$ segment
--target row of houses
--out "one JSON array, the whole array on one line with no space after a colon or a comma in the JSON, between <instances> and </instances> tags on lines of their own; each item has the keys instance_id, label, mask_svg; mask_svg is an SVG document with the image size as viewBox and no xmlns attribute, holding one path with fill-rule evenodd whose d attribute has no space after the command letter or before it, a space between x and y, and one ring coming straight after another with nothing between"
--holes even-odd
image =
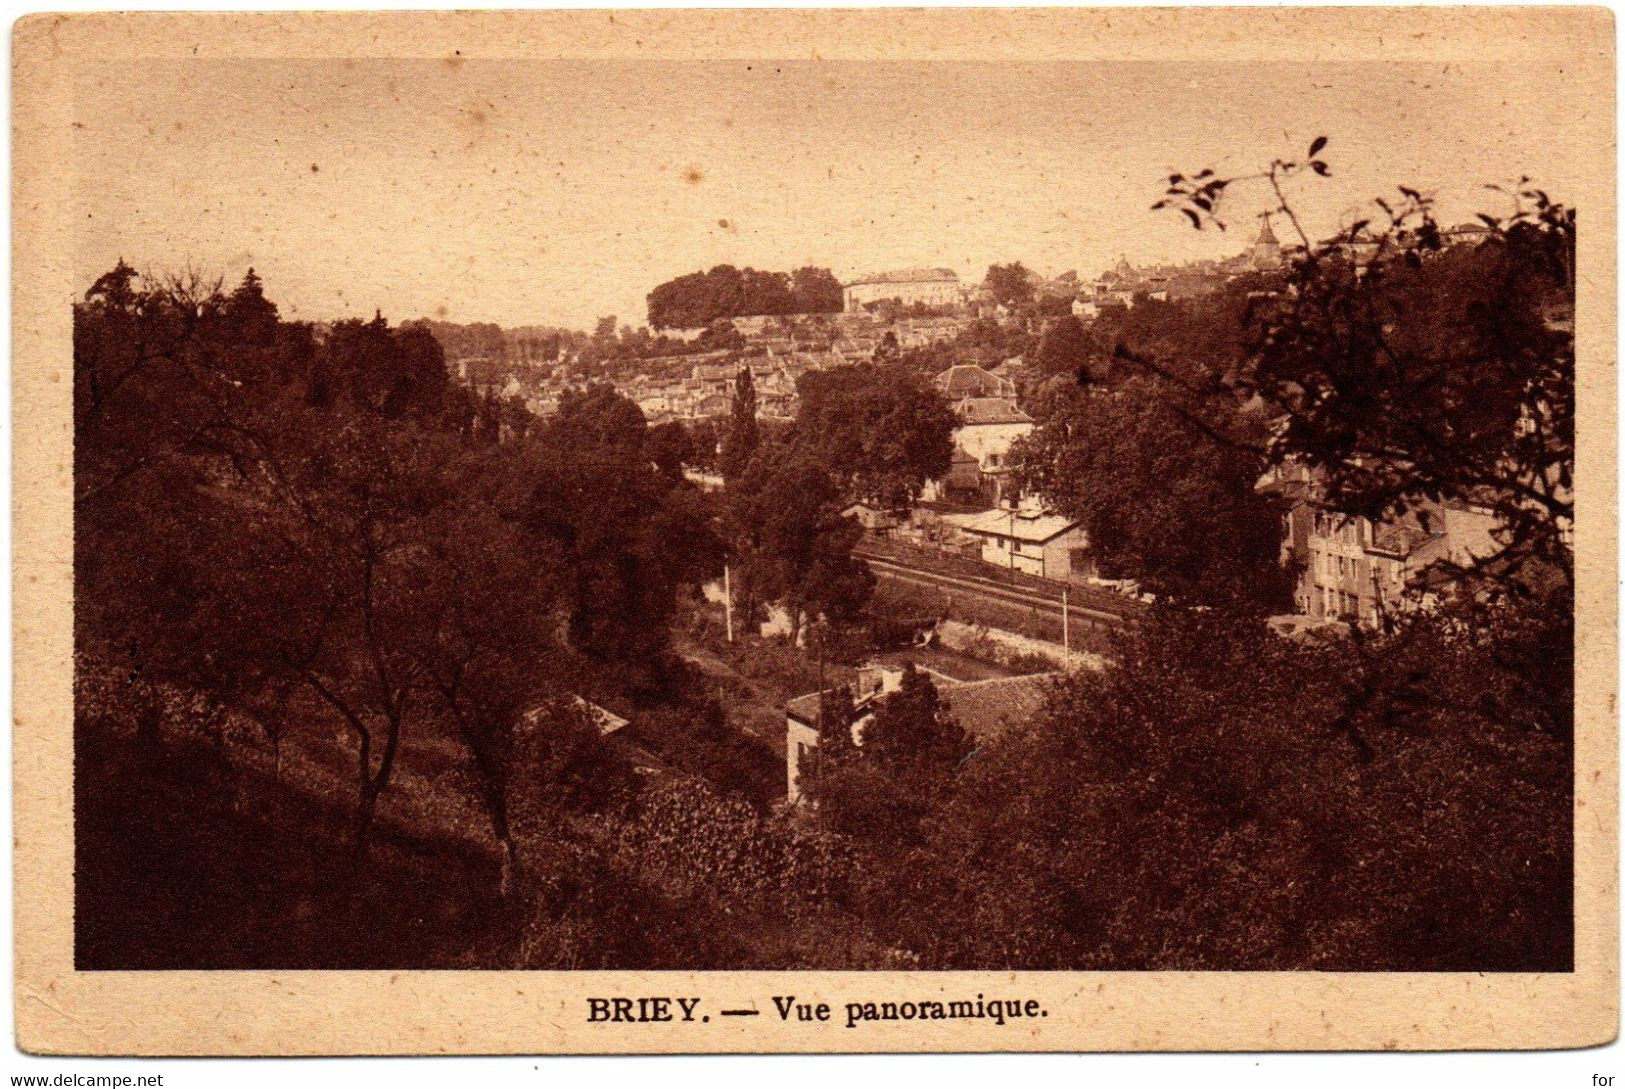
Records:
<instances>
[{"instance_id":1,"label":"row of houses","mask_svg":"<svg viewBox=\"0 0 1625 1089\"><path fill-rule=\"evenodd\" d=\"M620 391L637 404L651 424L674 420L720 418L730 413L736 382L741 371L749 369L756 392L758 415L769 418L793 419L797 406L796 379L808 366L794 361L760 359L695 364L687 376L661 379L643 375L620 385Z\"/></svg>"},{"instance_id":2,"label":"row of houses","mask_svg":"<svg viewBox=\"0 0 1625 1089\"><path fill-rule=\"evenodd\" d=\"M1464 569L1499 552L1496 515L1488 506L1457 501L1425 503L1400 518L1382 522L1334 511L1322 502L1312 472L1295 464L1273 472L1260 482L1261 489L1280 495L1287 510L1282 514L1282 564L1297 571L1294 593L1294 612L1315 621L1336 621L1372 625L1388 614L1423 605L1433 599L1440 579L1428 579L1443 566Z\"/></svg>"},{"instance_id":3,"label":"row of houses","mask_svg":"<svg viewBox=\"0 0 1625 1089\"><path fill-rule=\"evenodd\" d=\"M871 361L889 335L901 349L923 346L953 337L964 322L950 318L903 318L885 327L865 316L861 320L820 321L811 340L783 334L782 319L735 319L735 326L749 331L749 340L744 351L719 351L661 360L661 375L644 373L616 384L619 391L637 403L653 424L668 419L690 420L721 417L730 411L734 382L742 368L751 370L760 417L792 419L797 409L796 379L805 372Z\"/></svg>"},{"instance_id":4,"label":"row of houses","mask_svg":"<svg viewBox=\"0 0 1625 1089\"><path fill-rule=\"evenodd\" d=\"M969 365L952 367L937 376L934 383L951 401L957 420L950 471L925 486L922 508L905 519L888 519L884 511L854 511L869 529L980 557L984 562L1007 570L1059 581L1089 581L1100 576L1082 525L1047 508L1039 497L1023 496L1010 480L1010 454L1015 442L1034 431L1035 423L1016 403L1014 382L995 372ZM1296 572L1293 606L1296 614L1313 621L1376 622L1384 613L1411 606L1429 597L1418 581L1441 564L1466 567L1499 551L1496 516L1487 505L1462 502L1437 503L1414 509L1401 519L1382 524L1336 512L1321 503L1311 474L1299 466L1285 466L1260 481L1259 488L1279 495L1283 502L1281 563Z\"/></svg>"}]
</instances>

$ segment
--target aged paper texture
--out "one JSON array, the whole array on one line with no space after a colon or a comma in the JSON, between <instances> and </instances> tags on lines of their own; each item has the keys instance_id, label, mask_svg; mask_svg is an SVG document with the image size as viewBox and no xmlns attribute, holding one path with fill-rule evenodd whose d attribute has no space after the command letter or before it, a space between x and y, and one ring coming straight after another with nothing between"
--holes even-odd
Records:
<instances>
[{"instance_id":1,"label":"aged paper texture","mask_svg":"<svg viewBox=\"0 0 1625 1089\"><path fill-rule=\"evenodd\" d=\"M1614 22L1604 8L737 11L30 15L13 28L15 1024L22 1050L69 1056L1569 1048L1611 1041L1618 1021ZM1221 341L1225 300L1270 335Z\"/></svg>"}]
</instances>

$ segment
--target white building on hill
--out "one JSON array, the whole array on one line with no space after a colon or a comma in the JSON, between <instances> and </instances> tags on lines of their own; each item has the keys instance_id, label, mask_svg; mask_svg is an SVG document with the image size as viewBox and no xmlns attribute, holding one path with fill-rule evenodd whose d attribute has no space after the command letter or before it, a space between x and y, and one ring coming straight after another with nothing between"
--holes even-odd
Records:
<instances>
[{"instance_id":1,"label":"white building on hill","mask_svg":"<svg viewBox=\"0 0 1625 1089\"><path fill-rule=\"evenodd\" d=\"M1030 504L1016 507L997 509L969 515L947 515L943 520L981 542L981 557L984 562L1052 580L1084 580L1096 575L1087 534L1080 522Z\"/></svg>"},{"instance_id":2,"label":"white building on hill","mask_svg":"<svg viewBox=\"0 0 1625 1089\"><path fill-rule=\"evenodd\" d=\"M881 273L861 278L844 285L844 303L847 312L860 312L866 304L894 299L905 306L920 303L931 306L947 306L959 304L962 297L961 284L956 272L945 268L912 268Z\"/></svg>"}]
</instances>

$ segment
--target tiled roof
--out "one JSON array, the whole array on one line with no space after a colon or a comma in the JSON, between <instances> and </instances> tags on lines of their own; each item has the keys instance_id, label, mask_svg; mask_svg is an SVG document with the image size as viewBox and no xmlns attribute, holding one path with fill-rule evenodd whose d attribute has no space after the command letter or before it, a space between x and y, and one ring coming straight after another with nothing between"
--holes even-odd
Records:
<instances>
[{"instance_id":1,"label":"tiled roof","mask_svg":"<svg viewBox=\"0 0 1625 1089\"><path fill-rule=\"evenodd\" d=\"M962 519L952 516L951 520L966 532L1019 540L1030 543L1044 543L1078 526L1080 522L1052 513L1033 515L1017 512L1013 517L1009 510L995 509Z\"/></svg>"},{"instance_id":2,"label":"tiled roof","mask_svg":"<svg viewBox=\"0 0 1625 1089\"><path fill-rule=\"evenodd\" d=\"M816 691L788 700L785 705L787 714L798 721L810 726L817 726L822 692ZM854 713L861 717L866 712L872 700L869 696L857 700L854 705Z\"/></svg>"},{"instance_id":3,"label":"tiled roof","mask_svg":"<svg viewBox=\"0 0 1625 1089\"><path fill-rule=\"evenodd\" d=\"M958 276L953 270L945 268L926 268L922 267L888 271L859 278L849 282L846 286L854 286L868 284L893 284L931 282L951 282L958 283Z\"/></svg>"},{"instance_id":4,"label":"tiled roof","mask_svg":"<svg viewBox=\"0 0 1625 1089\"><path fill-rule=\"evenodd\" d=\"M628 724L628 720L578 695L571 695L572 702L583 711L596 728L601 736L606 736L623 728ZM532 722L537 721L549 708L544 705L533 708L525 714L525 718Z\"/></svg>"},{"instance_id":5,"label":"tiled roof","mask_svg":"<svg viewBox=\"0 0 1625 1089\"><path fill-rule=\"evenodd\" d=\"M949 368L935 377L934 384L952 399L998 392L1009 388L1009 383L981 367L971 364L960 364Z\"/></svg>"},{"instance_id":6,"label":"tiled roof","mask_svg":"<svg viewBox=\"0 0 1625 1089\"><path fill-rule=\"evenodd\" d=\"M1035 675L938 686L939 697L947 706L959 724L979 742L996 739L1012 728L1020 727L1034 720L1043 710L1051 674Z\"/></svg>"},{"instance_id":7,"label":"tiled roof","mask_svg":"<svg viewBox=\"0 0 1625 1089\"><path fill-rule=\"evenodd\" d=\"M1403 523L1375 527L1370 551L1393 557L1406 557L1435 536L1414 525Z\"/></svg>"},{"instance_id":8,"label":"tiled roof","mask_svg":"<svg viewBox=\"0 0 1625 1089\"><path fill-rule=\"evenodd\" d=\"M1049 684L1055 674L1037 674L960 683L943 679L935 682L940 700L960 726L979 741L993 740L1034 720L1044 709ZM821 694L814 692L787 701L786 710L789 716L809 726L816 725ZM861 701L857 709L862 714L869 701Z\"/></svg>"},{"instance_id":9,"label":"tiled roof","mask_svg":"<svg viewBox=\"0 0 1625 1089\"><path fill-rule=\"evenodd\" d=\"M790 699L786 704L787 714L798 721L811 725L816 723L816 718L819 708L821 696L821 692L815 692Z\"/></svg>"},{"instance_id":10,"label":"tiled roof","mask_svg":"<svg viewBox=\"0 0 1625 1089\"><path fill-rule=\"evenodd\" d=\"M1255 490L1262 494L1277 494L1293 505L1313 500L1316 493L1314 485L1310 481L1301 480L1264 478L1255 486Z\"/></svg>"},{"instance_id":11,"label":"tiled roof","mask_svg":"<svg viewBox=\"0 0 1625 1089\"><path fill-rule=\"evenodd\" d=\"M965 424L992 424L1033 423L1032 418L1013 404L1008 398L996 397L966 397L956 405L956 412Z\"/></svg>"}]
</instances>

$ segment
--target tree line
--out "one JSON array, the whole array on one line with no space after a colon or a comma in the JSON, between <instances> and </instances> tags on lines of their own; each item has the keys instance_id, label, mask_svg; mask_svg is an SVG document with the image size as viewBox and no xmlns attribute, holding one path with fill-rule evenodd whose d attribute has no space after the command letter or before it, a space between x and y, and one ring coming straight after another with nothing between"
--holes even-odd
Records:
<instances>
[{"instance_id":1,"label":"tree line","mask_svg":"<svg viewBox=\"0 0 1625 1089\"><path fill-rule=\"evenodd\" d=\"M517 848L509 817L517 789L532 800L608 759L580 704L581 694L664 699L682 679L666 640L679 589L720 571L722 548L702 496L682 479L680 463L658 451L637 408L602 387L571 394L559 416L518 429L481 426L480 397L448 380L440 347L422 327L346 320L319 341L308 324L283 322L252 272L231 294L195 281L145 281L123 264L98 280L74 309L76 653L81 677L113 678L98 707L104 721L146 724L136 732L158 758L154 734L176 692L202 694L218 713L252 721L278 757L295 730L338 730L352 761L350 841L357 858L366 856L380 799L390 790L408 736L445 737L465 749L492 832L510 861Z\"/></svg>"},{"instance_id":2,"label":"tree line","mask_svg":"<svg viewBox=\"0 0 1625 1089\"><path fill-rule=\"evenodd\" d=\"M706 271L683 275L656 286L647 296L648 322L653 329L706 327L719 319L753 315L791 315L839 312L844 305L841 286L828 269L806 266L789 273L762 271L723 264Z\"/></svg>"}]
</instances>

